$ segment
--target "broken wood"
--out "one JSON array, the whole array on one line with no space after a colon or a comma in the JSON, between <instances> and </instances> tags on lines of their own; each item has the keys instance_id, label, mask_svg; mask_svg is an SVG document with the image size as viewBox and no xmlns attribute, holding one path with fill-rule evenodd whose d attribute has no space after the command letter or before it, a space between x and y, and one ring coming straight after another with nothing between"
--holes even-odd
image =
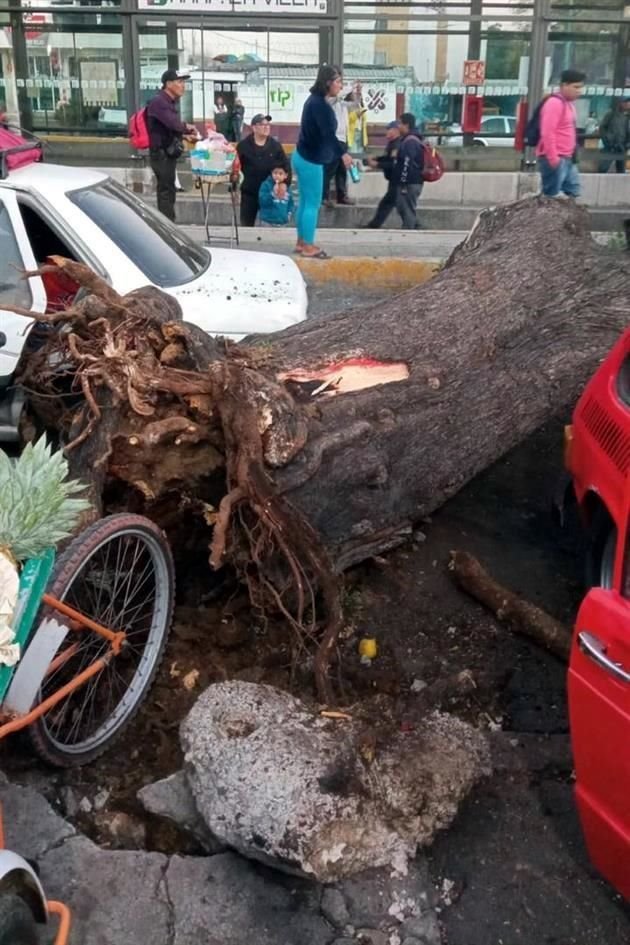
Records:
<instances>
[{"instance_id":1,"label":"broken wood","mask_svg":"<svg viewBox=\"0 0 630 945\"><path fill-rule=\"evenodd\" d=\"M166 528L177 552L178 528L186 514L188 544L192 515L216 565L231 562L246 581L254 606L262 613L272 607L286 615L300 642L318 640L315 668L321 702L334 702L327 671L342 623L338 575L351 565L400 544L410 535L414 522L430 514L475 475L532 432L554 412L575 401L585 381L630 321L630 274L624 254L596 246L590 236L587 212L572 203L537 197L482 213L473 231L432 281L368 309L304 322L272 337L251 338L239 345L212 339L183 321L176 299L151 287L121 296L79 264L59 261L91 294L63 316L63 330L48 329L44 347L26 355L21 376L40 424L56 430L69 455L72 476L88 480L97 509L132 507Z\"/></svg>"},{"instance_id":2,"label":"broken wood","mask_svg":"<svg viewBox=\"0 0 630 945\"><path fill-rule=\"evenodd\" d=\"M536 606L524 600L499 584L491 577L476 558L467 552L452 551L449 567L459 587L486 607L496 616L499 621L508 625L515 631L530 638L568 664L570 654L572 637L569 629L564 625Z\"/></svg>"}]
</instances>

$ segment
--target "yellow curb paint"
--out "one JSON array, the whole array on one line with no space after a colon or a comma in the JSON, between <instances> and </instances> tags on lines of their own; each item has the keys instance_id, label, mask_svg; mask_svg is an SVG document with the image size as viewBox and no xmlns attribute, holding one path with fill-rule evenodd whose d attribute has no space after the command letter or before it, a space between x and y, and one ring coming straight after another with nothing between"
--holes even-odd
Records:
<instances>
[{"instance_id":1,"label":"yellow curb paint","mask_svg":"<svg viewBox=\"0 0 630 945\"><path fill-rule=\"evenodd\" d=\"M296 260L299 267L306 278L316 282L339 282L347 285L404 289L428 281L440 269L440 262L434 261L394 257L375 258L371 257L335 257L328 260L309 259L297 256Z\"/></svg>"}]
</instances>

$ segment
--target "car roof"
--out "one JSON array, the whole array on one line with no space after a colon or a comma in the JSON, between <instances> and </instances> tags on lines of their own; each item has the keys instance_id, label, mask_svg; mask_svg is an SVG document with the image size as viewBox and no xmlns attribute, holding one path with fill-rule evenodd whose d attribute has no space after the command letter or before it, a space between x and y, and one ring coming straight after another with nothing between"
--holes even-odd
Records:
<instances>
[{"instance_id":1,"label":"car roof","mask_svg":"<svg viewBox=\"0 0 630 945\"><path fill-rule=\"evenodd\" d=\"M45 196L53 197L61 192L67 192L94 185L107 179L108 175L100 171L94 169L37 162L9 172L7 178L0 184L26 190L35 190Z\"/></svg>"}]
</instances>

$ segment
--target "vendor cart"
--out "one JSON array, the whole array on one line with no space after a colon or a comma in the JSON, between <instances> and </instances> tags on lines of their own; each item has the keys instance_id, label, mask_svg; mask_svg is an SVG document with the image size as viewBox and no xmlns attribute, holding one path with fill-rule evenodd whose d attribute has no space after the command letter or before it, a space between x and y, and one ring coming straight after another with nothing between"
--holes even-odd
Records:
<instances>
[{"instance_id":1,"label":"vendor cart","mask_svg":"<svg viewBox=\"0 0 630 945\"><path fill-rule=\"evenodd\" d=\"M203 218L207 244L211 246L211 242L228 242L229 246L239 245L238 215L238 187L239 169L238 160L234 154L220 151L208 151L197 149L190 152L191 168L196 187L200 192L203 209ZM219 187L227 187L231 205L231 222L229 236L219 237L210 235L211 215L211 207L216 206L215 195Z\"/></svg>"}]
</instances>

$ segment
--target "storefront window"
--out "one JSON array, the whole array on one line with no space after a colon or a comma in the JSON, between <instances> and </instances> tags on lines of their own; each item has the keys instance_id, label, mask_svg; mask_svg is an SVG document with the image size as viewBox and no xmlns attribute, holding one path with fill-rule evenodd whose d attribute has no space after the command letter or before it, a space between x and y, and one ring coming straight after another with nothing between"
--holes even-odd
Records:
<instances>
[{"instance_id":1,"label":"storefront window","mask_svg":"<svg viewBox=\"0 0 630 945\"><path fill-rule=\"evenodd\" d=\"M355 72L363 71L368 87L368 113L373 126L381 126L405 110L413 112L427 135L436 136L442 146L461 147L466 143L478 146L513 148L518 104L527 95L532 3L483 3L479 0L459 4L444 2L401 4L373 7L355 0L345 8L352 11L345 23L345 60ZM480 133L467 143L463 139L462 122L465 99L468 92L482 98L482 121ZM482 62L483 77L476 86L466 85L465 62Z\"/></svg>"},{"instance_id":2,"label":"storefront window","mask_svg":"<svg viewBox=\"0 0 630 945\"><path fill-rule=\"evenodd\" d=\"M197 26L178 28L176 21L142 25L140 32L141 72L141 104L146 103L156 92L162 72L168 67L183 69L191 75L189 86L180 106L182 117L201 126L209 120L213 120L229 139L237 135L231 115L238 99L243 106L245 126L256 113L270 113L273 118L273 133L282 140L294 140L302 108L318 68L319 34L316 29L294 32L248 27L241 30L216 30L209 18L202 18Z\"/></svg>"},{"instance_id":3,"label":"storefront window","mask_svg":"<svg viewBox=\"0 0 630 945\"><path fill-rule=\"evenodd\" d=\"M127 122L125 80L122 50L122 30L119 14L91 14L64 11L23 14L23 25L26 48L27 74L16 79L17 90L25 89L35 131L102 133L109 129L125 127Z\"/></svg>"}]
</instances>

